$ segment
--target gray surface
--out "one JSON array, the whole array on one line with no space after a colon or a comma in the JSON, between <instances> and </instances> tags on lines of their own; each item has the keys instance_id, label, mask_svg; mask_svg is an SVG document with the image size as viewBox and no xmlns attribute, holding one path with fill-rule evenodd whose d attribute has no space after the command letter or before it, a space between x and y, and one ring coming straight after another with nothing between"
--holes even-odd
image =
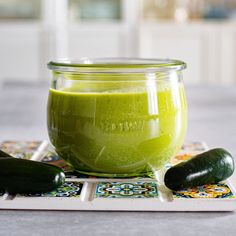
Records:
<instances>
[{"instance_id":1,"label":"gray surface","mask_svg":"<svg viewBox=\"0 0 236 236\"><path fill-rule=\"evenodd\" d=\"M169 213L153 212L149 213L145 212L66 212L34 211L0 211L0 235L68 235L72 234L89 235L177 235L236 235L236 213ZM236 156L236 87L197 86L199 87L187 87L187 91L189 110L189 124L186 140L203 140L207 142L210 147L224 147L230 151ZM46 110L47 86L43 85L35 85L31 86L27 85L8 85L1 88L0 93L0 140L9 139L27 140L34 139L43 139L47 138L46 124Z\"/></svg>"}]
</instances>

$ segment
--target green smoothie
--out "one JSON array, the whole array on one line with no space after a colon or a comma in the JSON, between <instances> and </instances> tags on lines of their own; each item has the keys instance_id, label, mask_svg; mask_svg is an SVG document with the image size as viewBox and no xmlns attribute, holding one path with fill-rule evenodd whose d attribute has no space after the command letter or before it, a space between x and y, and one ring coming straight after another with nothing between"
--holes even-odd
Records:
<instances>
[{"instance_id":1,"label":"green smoothie","mask_svg":"<svg viewBox=\"0 0 236 236\"><path fill-rule=\"evenodd\" d=\"M78 87L70 86L61 90L50 89L48 103L48 127L50 139L58 154L78 171L98 175L122 176L135 175L149 171L151 167L159 169L175 154L182 144L186 128L186 106L184 90L182 84L178 84L174 88L167 84L154 88L137 90L117 91L92 92L86 91L78 91Z\"/></svg>"}]
</instances>

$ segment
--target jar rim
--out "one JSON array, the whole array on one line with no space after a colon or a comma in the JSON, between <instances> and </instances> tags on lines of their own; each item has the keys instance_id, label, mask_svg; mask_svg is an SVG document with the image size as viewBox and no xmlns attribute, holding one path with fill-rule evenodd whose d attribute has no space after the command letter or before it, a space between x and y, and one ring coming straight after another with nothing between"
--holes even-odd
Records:
<instances>
[{"instance_id":1,"label":"jar rim","mask_svg":"<svg viewBox=\"0 0 236 236\"><path fill-rule=\"evenodd\" d=\"M82 58L78 60L70 60L66 58L54 61L50 61L47 65L49 69L54 71L61 72L96 73L148 73L152 72L152 73L160 71L167 71L174 70L176 71L185 69L187 67L186 63L180 60L172 59L162 59L140 58Z\"/></svg>"}]
</instances>

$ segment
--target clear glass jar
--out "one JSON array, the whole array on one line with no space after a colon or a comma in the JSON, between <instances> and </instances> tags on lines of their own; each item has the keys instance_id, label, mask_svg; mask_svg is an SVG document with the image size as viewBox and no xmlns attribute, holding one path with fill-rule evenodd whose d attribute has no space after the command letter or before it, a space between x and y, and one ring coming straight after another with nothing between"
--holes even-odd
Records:
<instances>
[{"instance_id":1,"label":"clear glass jar","mask_svg":"<svg viewBox=\"0 0 236 236\"><path fill-rule=\"evenodd\" d=\"M184 62L176 60L144 59L89 59L85 58L78 61L63 60L49 63L48 67L52 72L51 86L49 91L48 104L48 131L50 140L58 154L77 171L91 175L112 177L117 176L121 177L142 175L154 169L160 169L181 147L185 135L187 122L187 111L185 94L182 79L182 70L187 67Z\"/></svg>"}]
</instances>

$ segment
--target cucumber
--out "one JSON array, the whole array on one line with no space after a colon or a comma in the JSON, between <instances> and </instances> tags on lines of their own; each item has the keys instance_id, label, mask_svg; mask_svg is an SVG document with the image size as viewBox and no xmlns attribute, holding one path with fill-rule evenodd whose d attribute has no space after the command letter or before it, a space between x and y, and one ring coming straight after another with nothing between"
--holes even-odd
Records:
<instances>
[{"instance_id":1,"label":"cucumber","mask_svg":"<svg viewBox=\"0 0 236 236\"><path fill-rule=\"evenodd\" d=\"M1 157L5 157L14 158L12 156L5 152L1 150L0 151L0 159Z\"/></svg>"},{"instance_id":2,"label":"cucumber","mask_svg":"<svg viewBox=\"0 0 236 236\"><path fill-rule=\"evenodd\" d=\"M226 179L232 175L234 171L234 160L232 156L229 152L224 149L220 148L216 148L200 154L193 157L187 161L182 162L174 166L167 170L164 177L164 182L166 186L170 189L175 191L191 187L201 186L206 184L210 184L217 183Z\"/></svg>"},{"instance_id":3,"label":"cucumber","mask_svg":"<svg viewBox=\"0 0 236 236\"><path fill-rule=\"evenodd\" d=\"M63 184L65 180L65 176L63 170L58 167L44 163L28 160L15 158L5 157L0 157L0 189L5 191L11 194L15 194L19 193L24 194L31 194L48 192L53 190Z\"/></svg>"}]
</instances>

